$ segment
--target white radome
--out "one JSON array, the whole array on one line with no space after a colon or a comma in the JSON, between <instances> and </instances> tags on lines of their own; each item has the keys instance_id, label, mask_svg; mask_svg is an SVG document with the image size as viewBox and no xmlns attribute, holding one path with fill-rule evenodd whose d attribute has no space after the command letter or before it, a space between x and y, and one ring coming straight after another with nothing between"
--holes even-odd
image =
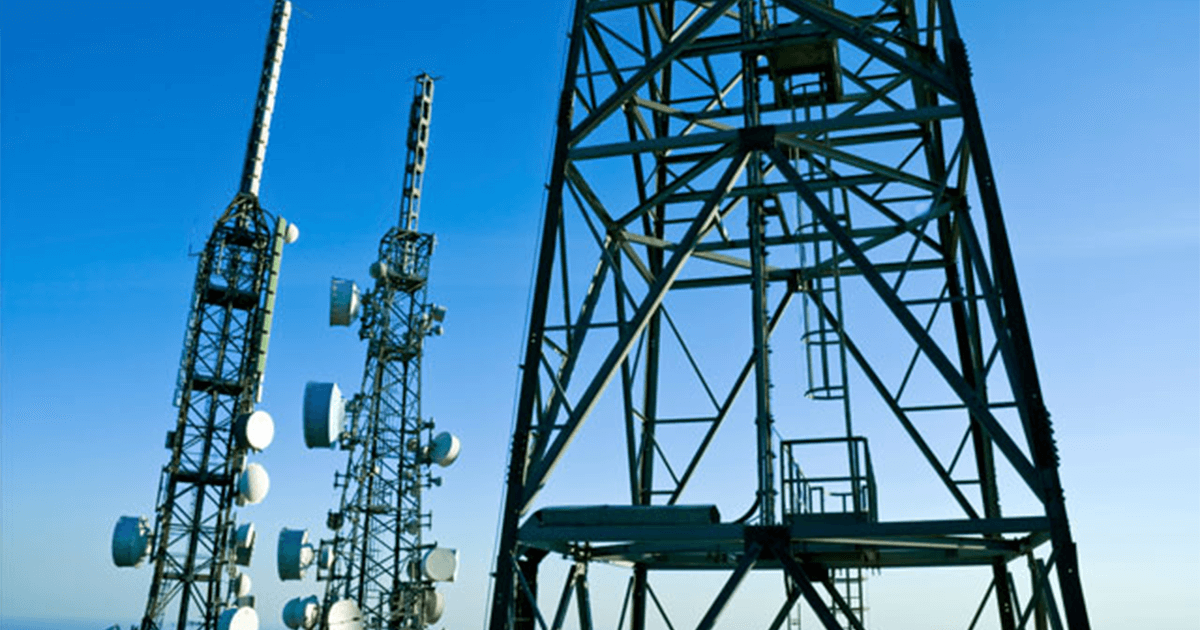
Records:
<instances>
[{"instance_id":1,"label":"white radome","mask_svg":"<svg viewBox=\"0 0 1200 630\"><path fill-rule=\"evenodd\" d=\"M247 607L233 607L222 612L218 620L218 630L258 630L259 626L259 620L257 614L253 608Z\"/></svg>"},{"instance_id":2,"label":"white radome","mask_svg":"<svg viewBox=\"0 0 1200 630\"><path fill-rule=\"evenodd\" d=\"M457 550L440 547L436 547L427 552L422 562L422 571L427 579L444 582L453 582L456 577L458 565L457 558Z\"/></svg>"},{"instance_id":3,"label":"white radome","mask_svg":"<svg viewBox=\"0 0 1200 630\"><path fill-rule=\"evenodd\" d=\"M330 606L327 618L327 627L331 630L362 630L363 626L361 610L353 600L343 599Z\"/></svg>"},{"instance_id":4,"label":"white radome","mask_svg":"<svg viewBox=\"0 0 1200 630\"><path fill-rule=\"evenodd\" d=\"M262 502L268 493L270 483L268 475L264 467L257 463L249 463L239 477L238 482L238 505L253 505Z\"/></svg>"},{"instance_id":5,"label":"white radome","mask_svg":"<svg viewBox=\"0 0 1200 630\"><path fill-rule=\"evenodd\" d=\"M272 417L266 411L259 410L239 416L235 423L235 434L240 444L257 452L262 451L270 445L273 440L275 429Z\"/></svg>"},{"instance_id":6,"label":"white radome","mask_svg":"<svg viewBox=\"0 0 1200 630\"><path fill-rule=\"evenodd\" d=\"M285 233L284 239L287 244L292 244L298 240L300 233L298 226L297 225L289 221Z\"/></svg>"},{"instance_id":7,"label":"white radome","mask_svg":"<svg viewBox=\"0 0 1200 630\"><path fill-rule=\"evenodd\" d=\"M240 572L231 580L231 591L236 594L236 597L243 597L248 596L252 588L252 582L250 576L244 573Z\"/></svg>"}]
</instances>

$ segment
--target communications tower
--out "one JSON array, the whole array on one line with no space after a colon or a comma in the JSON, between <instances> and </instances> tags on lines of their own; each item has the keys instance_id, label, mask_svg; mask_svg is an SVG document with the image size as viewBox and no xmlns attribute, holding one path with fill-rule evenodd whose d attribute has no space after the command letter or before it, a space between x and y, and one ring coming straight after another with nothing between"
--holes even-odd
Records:
<instances>
[{"instance_id":1,"label":"communications tower","mask_svg":"<svg viewBox=\"0 0 1200 630\"><path fill-rule=\"evenodd\" d=\"M971 602L932 591L898 615L938 612L968 628L1089 628L1053 441L962 39L949 0L715 0L711 2L576 0L514 422L489 622L491 630L575 627L651 628L780 627L798 622L832 630L870 626L862 591L864 570L924 587L920 570L951 567L979 589Z\"/></svg>"},{"instance_id":2,"label":"communications tower","mask_svg":"<svg viewBox=\"0 0 1200 630\"><path fill-rule=\"evenodd\" d=\"M301 579L309 565L317 563L317 579L326 581L324 596L291 599L283 611L284 622L291 628L356 629L422 629L441 618L445 598L435 590L435 582L455 580L458 554L427 539L433 516L422 502L423 492L442 482L432 474L431 465L450 466L461 450L458 438L445 432L434 435L434 421L421 415L421 367L425 338L441 334L446 309L427 301L428 270L435 242L434 235L417 231L434 85L433 76L418 75L411 110L399 222L382 237L377 260L370 266L375 288L363 294L351 280L332 280L330 325L347 326L361 316L360 338L368 342L361 391L346 402L336 384L309 382L304 395L304 435L310 449L338 445L349 452L345 472L335 474L334 487L341 492L340 504L326 518L333 535L313 547L305 530L282 530L279 540L279 577L284 580Z\"/></svg>"},{"instance_id":3,"label":"communications tower","mask_svg":"<svg viewBox=\"0 0 1200 630\"><path fill-rule=\"evenodd\" d=\"M289 1L275 2L239 191L218 219L199 259L174 400L179 411L174 428L167 433L165 445L172 455L161 472L155 518L120 517L114 532L112 553L116 566L138 566L148 559L154 573L141 628L256 629L258 624L248 577L236 567L249 565L256 538L253 523L236 524L234 506L260 502L267 492L268 476L260 464L248 462L250 455L265 448L272 440L275 425L269 415L254 408L260 401L283 245L298 238L298 228L281 218L273 217L259 205L258 193L291 10Z\"/></svg>"}]
</instances>

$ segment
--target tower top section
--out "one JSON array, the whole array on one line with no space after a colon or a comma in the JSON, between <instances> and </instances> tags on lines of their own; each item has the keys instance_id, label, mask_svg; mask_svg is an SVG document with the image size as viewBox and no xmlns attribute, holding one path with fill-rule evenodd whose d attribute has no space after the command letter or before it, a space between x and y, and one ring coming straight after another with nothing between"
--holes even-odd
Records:
<instances>
[{"instance_id":1,"label":"tower top section","mask_svg":"<svg viewBox=\"0 0 1200 630\"><path fill-rule=\"evenodd\" d=\"M406 159L399 219L399 225L403 230L417 231L420 208L420 200L426 161L435 78L426 73L422 73L415 78L415 87L410 112Z\"/></svg>"}]
</instances>

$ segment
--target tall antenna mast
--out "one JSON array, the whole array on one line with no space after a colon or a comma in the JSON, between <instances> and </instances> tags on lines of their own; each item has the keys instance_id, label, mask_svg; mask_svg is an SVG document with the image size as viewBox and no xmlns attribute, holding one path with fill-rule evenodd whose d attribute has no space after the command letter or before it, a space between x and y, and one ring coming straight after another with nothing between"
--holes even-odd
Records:
<instances>
[{"instance_id":1,"label":"tall antenna mast","mask_svg":"<svg viewBox=\"0 0 1200 630\"><path fill-rule=\"evenodd\" d=\"M233 507L261 502L270 484L262 466L247 459L270 444L274 433L274 422L266 412L254 410L261 394L283 246L296 240L299 230L282 218L273 218L259 205L258 191L291 10L290 1L278 0L274 7L239 192L218 219L199 259L174 400L179 411L174 429L167 433L166 444L172 455L161 473L154 524L144 517L121 517L113 534L113 558L116 566L138 566L149 559L154 571L141 629L149 630L167 627L253 630L259 627L249 580L237 567L249 565L256 538L253 523L236 524Z\"/></svg>"},{"instance_id":2,"label":"tall antenna mast","mask_svg":"<svg viewBox=\"0 0 1200 630\"><path fill-rule=\"evenodd\" d=\"M418 75L411 108L399 225L390 229L381 240L378 257L370 270L375 287L362 295L351 280L332 280L330 324L347 326L361 314L360 337L368 342L361 391L346 402L335 383L309 383L305 389L304 416L305 443L312 448L330 447L336 441L348 454L345 472L335 474L334 487L342 492L339 504L326 518L333 535L313 547L305 530L283 530L279 542L279 578L301 580L307 567L317 562L317 579L326 581L324 596L292 599L282 613L289 628L422 629L440 619L445 602L434 583L454 580L457 568L457 553L425 538L433 517L423 504L423 493L442 481L432 475L431 465L450 466L461 448L457 437L444 432L434 435L434 421L421 416L421 367L425 338L441 334L446 309L427 302L428 271L435 238L416 231L429 130L434 80L427 74Z\"/></svg>"},{"instance_id":3,"label":"tall antenna mast","mask_svg":"<svg viewBox=\"0 0 1200 630\"><path fill-rule=\"evenodd\" d=\"M576 1L527 330L492 591L490 630L559 628L575 607L581 629L592 626L592 611L621 611L617 627L735 627L865 629L864 571L878 570L877 580L918 580L922 570L954 571L980 585L971 602L929 591L921 611L960 615L962 627L1089 629L1079 565L1067 515L1049 414L1045 406L965 51L949 0L743 0L628 2ZM588 581L589 570L600 562L629 579ZM752 571L762 575L749 595L743 581ZM887 454L873 465L868 443ZM728 622L741 597L742 618Z\"/></svg>"}]
</instances>

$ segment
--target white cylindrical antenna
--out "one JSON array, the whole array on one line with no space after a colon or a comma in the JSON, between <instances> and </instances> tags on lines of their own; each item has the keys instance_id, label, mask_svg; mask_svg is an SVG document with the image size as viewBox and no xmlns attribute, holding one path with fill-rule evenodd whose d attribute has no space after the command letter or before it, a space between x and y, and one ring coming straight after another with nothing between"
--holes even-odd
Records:
<instances>
[{"instance_id":1,"label":"white cylindrical antenna","mask_svg":"<svg viewBox=\"0 0 1200 630\"><path fill-rule=\"evenodd\" d=\"M243 170L240 188L241 193L257 196L262 172L282 60L287 38L287 32L291 11L291 3L286 0L277 0L273 8L271 29L267 41L256 104L253 124L250 132Z\"/></svg>"},{"instance_id":2,"label":"white cylindrical antenna","mask_svg":"<svg viewBox=\"0 0 1200 630\"><path fill-rule=\"evenodd\" d=\"M331 285L329 321L330 326L349 326L357 316L361 305L359 288L353 281L336 278L331 278Z\"/></svg>"},{"instance_id":3,"label":"white cylindrical antenna","mask_svg":"<svg viewBox=\"0 0 1200 630\"><path fill-rule=\"evenodd\" d=\"M310 448L328 448L338 439L344 422L345 410L345 402L336 383L328 383L308 382L305 388L303 408L303 421L305 444Z\"/></svg>"},{"instance_id":4,"label":"white cylindrical antenna","mask_svg":"<svg viewBox=\"0 0 1200 630\"><path fill-rule=\"evenodd\" d=\"M457 550L440 547L436 547L427 552L422 562L422 572L427 579L434 581L452 582L456 579L458 565Z\"/></svg>"},{"instance_id":5,"label":"white cylindrical antenna","mask_svg":"<svg viewBox=\"0 0 1200 630\"><path fill-rule=\"evenodd\" d=\"M259 410L246 414L241 414L234 421L234 435L239 445L254 451L262 451L272 442L275 430L273 420L267 412Z\"/></svg>"}]
</instances>

